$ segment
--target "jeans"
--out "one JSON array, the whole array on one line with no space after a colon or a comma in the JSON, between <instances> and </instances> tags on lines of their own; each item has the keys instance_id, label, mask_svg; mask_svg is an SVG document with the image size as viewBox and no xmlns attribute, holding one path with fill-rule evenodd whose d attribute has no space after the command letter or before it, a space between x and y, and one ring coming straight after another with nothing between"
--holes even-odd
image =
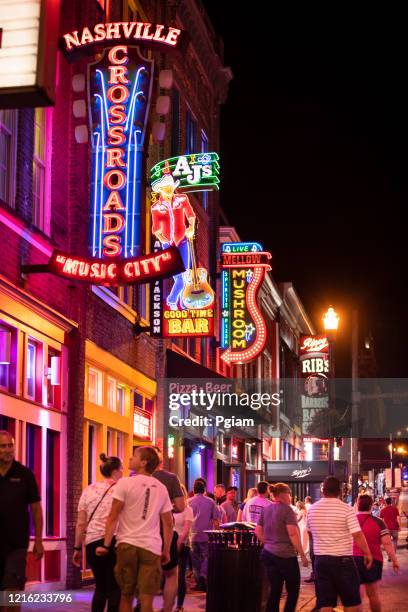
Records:
<instances>
[{"instance_id":1,"label":"jeans","mask_svg":"<svg viewBox=\"0 0 408 612\"><path fill-rule=\"evenodd\" d=\"M168 296L167 297L167 304L177 304L179 299L181 296L184 289L184 281L183 274L185 273L181 273L173 277L174 283ZM184 239L178 246L179 251L183 262L186 269L188 269L190 265L190 249L188 240ZM171 244L163 244L163 248L167 248ZM182 305L180 302L180 308Z\"/></svg>"},{"instance_id":2,"label":"jeans","mask_svg":"<svg viewBox=\"0 0 408 612\"><path fill-rule=\"evenodd\" d=\"M192 547L192 559L193 569L195 576L198 582L202 578L206 578L208 571L208 541L203 542L193 542Z\"/></svg>"},{"instance_id":3,"label":"jeans","mask_svg":"<svg viewBox=\"0 0 408 612\"><path fill-rule=\"evenodd\" d=\"M279 612L279 608L283 585L285 584L287 592L287 598L284 610L286 612L295 612L300 589L300 571L297 557L291 557L287 558L279 557L269 552L264 549L261 554L261 560L265 566L270 586L270 592L266 608L266 612Z\"/></svg>"},{"instance_id":4,"label":"jeans","mask_svg":"<svg viewBox=\"0 0 408 612\"><path fill-rule=\"evenodd\" d=\"M187 566L190 554L190 548L184 544L179 554L178 575L178 585L177 604L178 608L183 606L186 593L186 574Z\"/></svg>"},{"instance_id":5,"label":"jeans","mask_svg":"<svg viewBox=\"0 0 408 612\"><path fill-rule=\"evenodd\" d=\"M116 562L116 555L112 544L107 556L97 556L95 552L97 547L103 545L103 539L89 543L86 547L86 553L87 561L92 570L95 580L95 589L92 604L92 612L103 612L105 608L106 603L108 603L107 612L118 612L121 594L119 587L116 582L114 575L114 569Z\"/></svg>"}]
</instances>

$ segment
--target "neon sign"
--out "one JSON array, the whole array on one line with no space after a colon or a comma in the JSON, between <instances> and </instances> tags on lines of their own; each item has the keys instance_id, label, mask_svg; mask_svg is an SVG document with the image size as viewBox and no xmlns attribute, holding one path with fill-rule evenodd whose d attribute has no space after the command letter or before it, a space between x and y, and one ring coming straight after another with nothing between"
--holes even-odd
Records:
<instances>
[{"instance_id":1,"label":"neon sign","mask_svg":"<svg viewBox=\"0 0 408 612\"><path fill-rule=\"evenodd\" d=\"M133 258L111 261L104 259L84 258L78 257L59 251L54 251L48 263L34 266L23 266L23 272L50 272L68 278L94 284L115 285L120 285L149 282L158 278L165 278L183 270L184 266L179 253L174 246L159 252Z\"/></svg>"},{"instance_id":2,"label":"neon sign","mask_svg":"<svg viewBox=\"0 0 408 612\"><path fill-rule=\"evenodd\" d=\"M220 357L227 363L245 363L257 357L264 347L266 342L267 332L265 322L257 302L257 296L267 271L271 269L269 262L272 254L263 251L262 246L258 243L223 243L221 266L222 270L221 283L221 348L225 350Z\"/></svg>"},{"instance_id":3,"label":"neon sign","mask_svg":"<svg viewBox=\"0 0 408 612\"><path fill-rule=\"evenodd\" d=\"M69 54L75 51L102 44L105 48L110 45L116 45L121 42L127 44L133 45L142 43L145 44L159 45L169 48L177 48L181 34L180 29L159 24L155 24L142 22L111 22L97 24L91 29L85 26L81 32L77 30L64 34L61 41L64 52Z\"/></svg>"},{"instance_id":4,"label":"neon sign","mask_svg":"<svg viewBox=\"0 0 408 612\"><path fill-rule=\"evenodd\" d=\"M146 439L151 439L152 427L151 428L152 420L152 416L145 412L145 411L134 408L133 431L134 435Z\"/></svg>"},{"instance_id":5,"label":"neon sign","mask_svg":"<svg viewBox=\"0 0 408 612\"><path fill-rule=\"evenodd\" d=\"M175 178L175 170L181 174L183 167L186 174L183 180L187 181L187 165L173 164L173 171L168 159L152 168L152 203L151 207L152 223L152 232L155 237L155 250L173 245L178 248L186 270L183 274L174 275L172 287L165 299L162 285L156 282L150 296L152 296L151 306L153 325L151 334L163 337L174 337L193 336L202 337L214 335L214 292L209 283L207 269L197 264L195 248L196 224L196 215L187 194L180 191L185 190L186 181L181 186L181 179ZM195 169L191 175L194 179Z\"/></svg>"},{"instance_id":6,"label":"neon sign","mask_svg":"<svg viewBox=\"0 0 408 612\"><path fill-rule=\"evenodd\" d=\"M193 154L174 157L160 162L151 168L151 181L154 182L169 174L174 178L180 191L186 192L219 190L219 158L217 153L206 153Z\"/></svg>"},{"instance_id":7,"label":"neon sign","mask_svg":"<svg viewBox=\"0 0 408 612\"><path fill-rule=\"evenodd\" d=\"M311 424L316 413L322 409L327 409L329 404L328 389L329 361L329 344L326 336L322 335L315 335L311 336L301 336L299 340L299 354L300 368L303 387L301 397L301 403L303 419L303 433L313 433L310 429Z\"/></svg>"}]
</instances>

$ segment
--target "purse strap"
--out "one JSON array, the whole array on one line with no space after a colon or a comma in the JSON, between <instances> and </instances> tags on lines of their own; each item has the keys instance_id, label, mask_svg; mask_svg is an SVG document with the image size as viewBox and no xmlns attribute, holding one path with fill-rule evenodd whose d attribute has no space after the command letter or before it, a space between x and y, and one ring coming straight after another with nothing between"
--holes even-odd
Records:
<instances>
[{"instance_id":1,"label":"purse strap","mask_svg":"<svg viewBox=\"0 0 408 612\"><path fill-rule=\"evenodd\" d=\"M98 502L93 510L87 523L86 527L88 527L96 512L101 503L109 491L116 483L114 482L107 488Z\"/></svg>"}]
</instances>

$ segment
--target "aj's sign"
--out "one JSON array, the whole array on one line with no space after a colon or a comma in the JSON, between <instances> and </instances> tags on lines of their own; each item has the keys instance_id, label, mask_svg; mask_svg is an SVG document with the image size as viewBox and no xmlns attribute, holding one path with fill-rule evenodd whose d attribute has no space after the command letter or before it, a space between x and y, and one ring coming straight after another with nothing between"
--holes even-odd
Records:
<instances>
[{"instance_id":1,"label":"aj's sign","mask_svg":"<svg viewBox=\"0 0 408 612\"><path fill-rule=\"evenodd\" d=\"M179 190L185 192L219 190L219 158L216 152L206 152L205 153L193 154L174 157L160 162L151 168L151 182L160 180L166 174L171 174L176 182Z\"/></svg>"},{"instance_id":2,"label":"aj's sign","mask_svg":"<svg viewBox=\"0 0 408 612\"><path fill-rule=\"evenodd\" d=\"M164 337L176 337L191 336L202 337L214 335L214 292L209 282L207 270L196 260L195 241L197 227L196 215L186 191L197 176L196 188L205 174L201 162L206 165L211 158L215 161L216 154L198 154L190 156L181 156L178 163L175 158L161 162L153 167L151 174L152 182L152 200L151 204L152 230L155 240L155 253L174 245L178 249L186 269L185 273L174 275L170 291L165 296L163 284L159 281L155 282L151 292L152 335ZM213 176L213 185L206 183L206 191L217 187L216 175L218 171L218 162L217 167L210 165L206 175ZM193 166L192 159L201 168L197 171ZM205 163L202 156L210 156Z\"/></svg>"},{"instance_id":3,"label":"aj's sign","mask_svg":"<svg viewBox=\"0 0 408 612\"><path fill-rule=\"evenodd\" d=\"M250 361L258 356L265 346L267 335L266 324L257 302L257 296L267 271L271 269L269 262L271 256L270 252L265 252L259 243L225 243L222 245L221 262L222 273L221 284L221 348L225 350L220 357L227 363L243 364Z\"/></svg>"},{"instance_id":4,"label":"aj's sign","mask_svg":"<svg viewBox=\"0 0 408 612\"><path fill-rule=\"evenodd\" d=\"M302 406L303 422L303 432L306 433L310 432L310 425L317 411L328 408L328 387L329 365L329 345L327 337L323 335L315 335L311 336L300 336L299 356L302 384L301 402Z\"/></svg>"}]
</instances>

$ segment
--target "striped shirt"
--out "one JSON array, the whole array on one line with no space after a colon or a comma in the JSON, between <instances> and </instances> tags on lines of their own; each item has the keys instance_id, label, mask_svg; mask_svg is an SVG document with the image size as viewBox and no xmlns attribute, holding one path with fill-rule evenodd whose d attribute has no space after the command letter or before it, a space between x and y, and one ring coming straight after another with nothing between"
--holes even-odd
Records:
<instances>
[{"instance_id":1,"label":"striped shirt","mask_svg":"<svg viewBox=\"0 0 408 612\"><path fill-rule=\"evenodd\" d=\"M323 498L312 505L307 515L307 529L312 533L314 555L349 556L353 555L353 541L352 534L360 532L361 528L356 516L355 510L337 498Z\"/></svg>"}]
</instances>

